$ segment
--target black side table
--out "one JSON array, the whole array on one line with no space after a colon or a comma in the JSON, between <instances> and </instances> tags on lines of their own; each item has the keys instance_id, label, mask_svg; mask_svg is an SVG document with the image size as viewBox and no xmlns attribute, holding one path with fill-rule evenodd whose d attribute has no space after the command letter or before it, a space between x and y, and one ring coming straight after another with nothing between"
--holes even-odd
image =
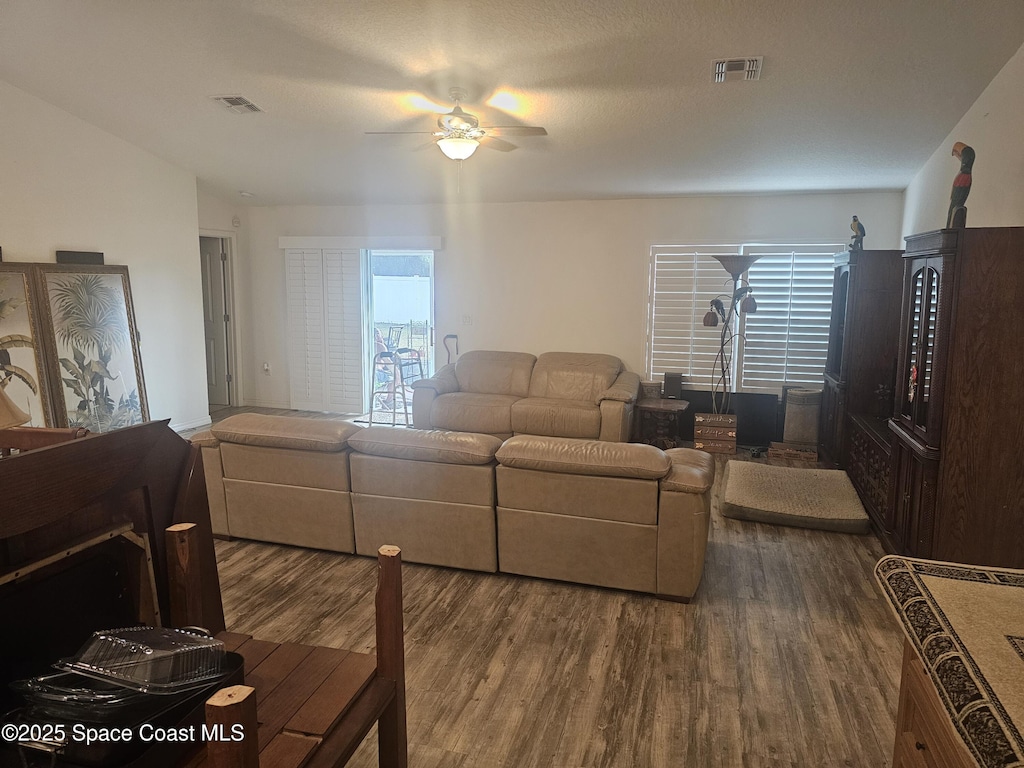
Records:
<instances>
[{"instance_id":1,"label":"black side table","mask_svg":"<svg viewBox=\"0 0 1024 768\"><path fill-rule=\"evenodd\" d=\"M679 434L681 414L689 408L689 402L684 400L656 398L643 398L638 400L636 406L637 416L636 420L637 428L636 441L653 445L664 450L682 446Z\"/></svg>"}]
</instances>

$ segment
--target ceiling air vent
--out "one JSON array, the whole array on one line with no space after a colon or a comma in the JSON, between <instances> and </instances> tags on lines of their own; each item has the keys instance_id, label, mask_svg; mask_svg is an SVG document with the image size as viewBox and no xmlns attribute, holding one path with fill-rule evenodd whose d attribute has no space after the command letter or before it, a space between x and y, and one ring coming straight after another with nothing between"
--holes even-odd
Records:
<instances>
[{"instance_id":1,"label":"ceiling air vent","mask_svg":"<svg viewBox=\"0 0 1024 768\"><path fill-rule=\"evenodd\" d=\"M712 65L712 78L714 82L719 83L730 81L750 81L759 79L763 62L763 57L751 57L747 58L713 60Z\"/></svg>"},{"instance_id":2,"label":"ceiling air vent","mask_svg":"<svg viewBox=\"0 0 1024 768\"><path fill-rule=\"evenodd\" d=\"M221 104L232 113L239 114L260 113L264 111L245 97L234 95L229 96L216 96L210 97L215 101Z\"/></svg>"}]
</instances>

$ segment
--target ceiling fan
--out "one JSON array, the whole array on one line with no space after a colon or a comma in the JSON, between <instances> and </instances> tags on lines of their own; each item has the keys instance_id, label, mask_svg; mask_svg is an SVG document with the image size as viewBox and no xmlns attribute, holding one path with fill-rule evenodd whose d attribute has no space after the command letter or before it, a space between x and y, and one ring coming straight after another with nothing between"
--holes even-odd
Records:
<instances>
[{"instance_id":1,"label":"ceiling fan","mask_svg":"<svg viewBox=\"0 0 1024 768\"><path fill-rule=\"evenodd\" d=\"M461 107L461 102L466 99L466 92L461 88L454 87L449 90L449 95L455 105L450 112L440 115L437 120L437 131L366 131L366 135L403 134L429 134L436 138L434 142L446 157L455 160L463 160L469 158L480 145L505 152L516 150L517 146L498 137L501 136L543 136L548 134L545 128L537 126L481 126L478 118Z\"/></svg>"}]
</instances>

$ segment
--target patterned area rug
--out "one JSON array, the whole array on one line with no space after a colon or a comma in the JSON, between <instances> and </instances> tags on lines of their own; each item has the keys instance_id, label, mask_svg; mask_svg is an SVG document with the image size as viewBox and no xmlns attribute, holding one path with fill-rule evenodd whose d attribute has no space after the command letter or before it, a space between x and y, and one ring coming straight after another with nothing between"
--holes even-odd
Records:
<instances>
[{"instance_id":1,"label":"patterned area rug","mask_svg":"<svg viewBox=\"0 0 1024 768\"><path fill-rule=\"evenodd\" d=\"M864 534L870 530L869 519L852 484L844 471L781 467L745 461L729 461L726 470L722 513L727 517L766 523L817 529L838 532Z\"/></svg>"}]
</instances>

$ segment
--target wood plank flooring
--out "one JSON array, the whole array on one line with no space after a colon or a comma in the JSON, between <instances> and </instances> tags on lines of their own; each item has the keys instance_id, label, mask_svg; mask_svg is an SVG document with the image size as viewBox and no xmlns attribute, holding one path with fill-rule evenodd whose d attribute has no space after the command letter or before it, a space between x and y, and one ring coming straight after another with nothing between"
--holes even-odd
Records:
<instances>
[{"instance_id":1,"label":"wood plank flooring","mask_svg":"<svg viewBox=\"0 0 1024 768\"><path fill-rule=\"evenodd\" d=\"M726 457L718 457L711 537L702 585L691 605L681 605L641 595L519 577L473 573L412 564L404 567L410 765L416 768L585 768L890 766L903 637L871 577L872 566L883 553L877 539L734 521L718 514ZM236 540L217 544L228 628L273 641L295 641L365 652L373 649L375 559ZM349 765L376 766L376 740L371 735Z\"/></svg>"}]
</instances>

